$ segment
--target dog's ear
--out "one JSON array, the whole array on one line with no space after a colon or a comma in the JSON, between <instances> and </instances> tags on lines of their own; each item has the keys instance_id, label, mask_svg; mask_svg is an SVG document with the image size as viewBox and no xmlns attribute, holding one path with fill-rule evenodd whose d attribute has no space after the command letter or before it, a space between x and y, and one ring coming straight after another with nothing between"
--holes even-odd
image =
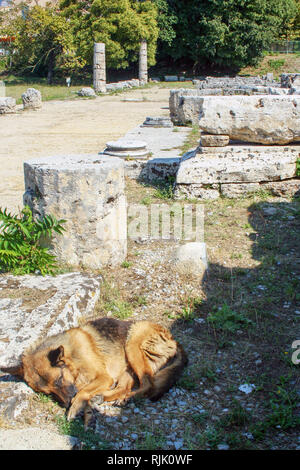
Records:
<instances>
[{"instance_id":1,"label":"dog's ear","mask_svg":"<svg viewBox=\"0 0 300 470\"><path fill-rule=\"evenodd\" d=\"M62 366L64 363L64 348L62 345L57 348L58 349L52 350L48 353L48 358L50 362L52 367Z\"/></svg>"},{"instance_id":2,"label":"dog's ear","mask_svg":"<svg viewBox=\"0 0 300 470\"><path fill-rule=\"evenodd\" d=\"M17 364L17 365L9 367L4 367L0 366L0 369L1 371L9 373L9 374L19 376L23 378L24 376L24 371L22 362L21 362Z\"/></svg>"}]
</instances>

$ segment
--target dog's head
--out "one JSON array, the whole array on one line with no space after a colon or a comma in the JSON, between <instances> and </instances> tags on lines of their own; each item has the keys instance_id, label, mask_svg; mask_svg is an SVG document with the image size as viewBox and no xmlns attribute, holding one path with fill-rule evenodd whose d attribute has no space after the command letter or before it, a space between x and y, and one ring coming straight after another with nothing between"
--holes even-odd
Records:
<instances>
[{"instance_id":1,"label":"dog's head","mask_svg":"<svg viewBox=\"0 0 300 470\"><path fill-rule=\"evenodd\" d=\"M77 393L77 389L75 385L75 380L68 365L64 353L64 348L61 344L58 348L52 349L51 348L38 350L36 352L24 355L20 363L14 367L1 367L1 370L23 378L28 385L35 391L44 393L48 395L53 395L61 404L67 408L70 404L72 399Z\"/></svg>"}]
</instances>

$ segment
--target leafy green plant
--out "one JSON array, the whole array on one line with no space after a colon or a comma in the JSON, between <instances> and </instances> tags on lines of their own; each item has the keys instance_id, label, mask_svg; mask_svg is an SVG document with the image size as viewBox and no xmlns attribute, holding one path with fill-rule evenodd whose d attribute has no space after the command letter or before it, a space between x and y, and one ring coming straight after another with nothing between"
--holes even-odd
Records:
<instances>
[{"instance_id":1,"label":"leafy green plant","mask_svg":"<svg viewBox=\"0 0 300 470\"><path fill-rule=\"evenodd\" d=\"M44 275L48 274L53 275L57 272L58 268L57 262L54 255L50 254L48 248L41 246L41 241L52 237L53 233L62 234L64 230L62 224L66 222L64 219L58 220L52 215L47 215L37 220L34 220L31 209L26 205L19 215L13 215L5 209L0 209L0 270L17 274L29 274L37 271Z\"/></svg>"},{"instance_id":2,"label":"leafy green plant","mask_svg":"<svg viewBox=\"0 0 300 470\"><path fill-rule=\"evenodd\" d=\"M252 324L252 321L244 316L242 313L238 313L232 310L227 304L223 304L221 308L215 312L208 315L207 320L212 326L221 331L233 333L237 330L243 327L246 328Z\"/></svg>"}]
</instances>

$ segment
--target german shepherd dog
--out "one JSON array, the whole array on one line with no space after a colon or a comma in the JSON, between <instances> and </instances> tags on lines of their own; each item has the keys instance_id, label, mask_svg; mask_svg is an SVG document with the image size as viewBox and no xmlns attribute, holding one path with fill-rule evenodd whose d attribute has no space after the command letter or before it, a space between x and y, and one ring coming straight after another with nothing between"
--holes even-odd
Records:
<instances>
[{"instance_id":1,"label":"german shepherd dog","mask_svg":"<svg viewBox=\"0 0 300 470\"><path fill-rule=\"evenodd\" d=\"M53 395L64 407L69 408L68 415L68 420L73 420L80 411L93 404L93 398L98 402L111 401L122 403L136 395L148 397L153 401L157 400L172 387L187 362L187 357L181 345L174 340L170 332L165 328L157 324L146 321L122 321L111 318L99 318L80 327L70 329L62 333L49 337L23 354L20 363L14 367L0 367L2 371L22 377L29 386L35 391Z\"/></svg>"}]
</instances>

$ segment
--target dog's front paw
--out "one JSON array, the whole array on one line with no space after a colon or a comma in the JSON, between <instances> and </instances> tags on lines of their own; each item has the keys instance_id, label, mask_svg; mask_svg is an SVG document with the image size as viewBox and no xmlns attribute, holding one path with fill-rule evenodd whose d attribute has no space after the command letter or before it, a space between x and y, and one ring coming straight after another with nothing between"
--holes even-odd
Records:
<instances>
[{"instance_id":1,"label":"dog's front paw","mask_svg":"<svg viewBox=\"0 0 300 470\"><path fill-rule=\"evenodd\" d=\"M104 401L104 399L103 395L99 394L100 395L96 395L90 399L88 403L91 408L96 408L102 405Z\"/></svg>"},{"instance_id":2,"label":"dog's front paw","mask_svg":"<svg viewBox=\"0 0 300 470\"><path fill-rule=\"evenodd\" d=\"M71 406L69 409L67 416L67 420L70 421L76 418L77 414L86 406L86 402L82 400L76 399L76 396L75 399L73 399Z\"/></svg>"}]
</instances>

